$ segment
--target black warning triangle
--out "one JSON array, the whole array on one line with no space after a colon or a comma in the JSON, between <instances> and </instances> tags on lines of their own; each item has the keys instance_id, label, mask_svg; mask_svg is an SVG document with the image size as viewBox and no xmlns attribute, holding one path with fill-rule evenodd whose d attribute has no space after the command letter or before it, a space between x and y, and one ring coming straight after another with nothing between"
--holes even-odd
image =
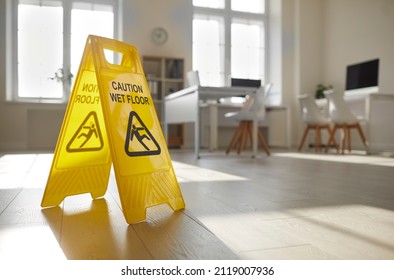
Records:
<instances>
[{"instance_id":1,"label":"black warning triangle","mask_svg":"<svg viewBox=\"0 0 394 280\"><path fill-rule=\"evenodd\" d=\"M125 151L128 156L132 157L136 156L157 155L161 153L161 149L158 143L144 123L136 112L131 111L129 117L126 139L125 144Z\"/></svg>"},{"instance_id":2,"label":"black warning triangle","mask_svg":"<svg viewBox=\"0 0 394 280\"><path fill-rule=\"evenodd\" d=\"M92 110L85 118L69 142L66 148L67 152L80 152L97 151L103 148L104 144L99 124L96 112Z\"/></svg>"}]
</instances>

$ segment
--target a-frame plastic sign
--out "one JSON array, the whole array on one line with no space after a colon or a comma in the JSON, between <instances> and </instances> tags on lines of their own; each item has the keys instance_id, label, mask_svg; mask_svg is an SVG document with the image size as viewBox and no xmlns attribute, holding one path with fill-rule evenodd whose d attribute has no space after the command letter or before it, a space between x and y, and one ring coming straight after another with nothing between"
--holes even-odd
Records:
<instances>
[{"instance_id":1,"label":"a-frame plastic sign","mask_svg":"<svg viewBox=\"0 0 394 280\"><path fill-rule=\"evenodd\" d=\"M94 198L103 196L106 192L112 163L114 170L123 212L126 220L129 224L145 220L147 207L167 203L174 211L185 208L184 202L160 125L141 64L137 49L133 46L114 40L90 35L87 40L81 63L69 101L56 147L51 169L41 204L42 207L58 206L66 196L88 193ZM121 55L121 64L115 64L108 62L105 55L105 49Z\"/></svg>"}]
</instances>

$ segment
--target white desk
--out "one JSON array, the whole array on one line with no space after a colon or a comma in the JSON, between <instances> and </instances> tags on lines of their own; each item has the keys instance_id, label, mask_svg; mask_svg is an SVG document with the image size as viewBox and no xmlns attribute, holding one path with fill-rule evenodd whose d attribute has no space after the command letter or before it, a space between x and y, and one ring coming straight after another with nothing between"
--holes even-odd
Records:
<instances>
[{"instance_id":1,"label":"white desk","mask_svg":"<svg viewBox=\"0 0 394 280\"><path fill-rule=\"evenodd\" d=\"M363 117L365 121L365 132L368 143L368 153L374 153L384 151L394 151L394 94L376 93L369 94L363 94L345 95L344 98L349 105L353 110L357 110L357 101L363 103L364 108ZM362 114L362 107L361 112Z\"/></svg>"},{"instance_id":2,"label":"white desk","mask_svg":"<svg viewBox=\"0 0 394 280\"><path fill-rule=\"evenodd\" d=\"M171 124L187 123L189 122L194 123L194 127L195 131L194 136L195 141L194 144L195 154L198 159L200 155L200 131L201 113L200 109L202 104L210 106L211 125L210 130L210 149L214 149L217 148L217 133L218 127L217 116L218 112L216 103L209 103L209 101L229 97L251 95L255 94L257 90L256 88L232 87L213 87L191 86L180 91L172 93L165 98L164 109L164 132L166 139L168 135L168 125ZM253 123L253 156L257 155L257 121ZM288 145L290 145L289 132L289 114L286 109L286 134L287 132L286 140ZM271 106L267 108L269 110L273 108L288 109L284 106Z\"/></svg>"},{"instance_id":3,"label":"white desk","mask_svg":"<svg viewBox=\"0 0 394 280\"><path fill-rule=\"evenodd\" d=\"M269 132L268 137L266 140L270 147L278 147L291 148L290 116L290 108L285 105L266 105L266 116L265 121L258 126L267 127ZM218 149L219 130L229 127L235 126L234 120L228 120L224 117L225 113L237 111L241 110L243 104L223 103L207 103L201 107L203 114L201 117L201 124L203 129L205 124L209 126L209 138L204 138L209 141L207 146L211 152ZM235 132L236 127L234 127Z\"/></svg>"}]
</instances>

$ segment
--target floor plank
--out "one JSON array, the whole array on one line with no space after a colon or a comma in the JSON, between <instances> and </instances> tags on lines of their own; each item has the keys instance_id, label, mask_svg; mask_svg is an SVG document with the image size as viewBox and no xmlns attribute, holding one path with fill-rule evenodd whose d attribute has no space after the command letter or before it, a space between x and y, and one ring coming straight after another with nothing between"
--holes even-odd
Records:
<instances>
[{"instance_id":1,"label":"floor plank","mask_svg":"<svg viewBox=\"0 0 394 280\"><path fill-rule=\"evenodd\" d=\"M372 235L363 230L362 231L350 228L346 225L340 222L335 222L316 217L302 217L298 218L280 219L270 221L272 225L284 231L289 232L320 249L341 259L394 259L394 251L392 235L388 236L386 228L382 234L380 229L378 229L378 235Z\"/></svg>"},{"instance_id":2,"label":"floor plank","mask_svg":"<svg viewBox=\"0 0 394 280\"><path fill-rule=\"evenodd\" d=\"M192 219L181 211L174 212L166 205L160 205L149 209L148 214L147 221L143 223L139 223L132 226L143 241L155 259L193 259L202 260L206 259L210 260L219 259L238 259L237 255L233 252L216 236L211 232L197 223Z\"/></svg>"},{"instance_id":3,"label":"floor plank","mask_svg":"<svg viewBox=\"0 0 394 280\"><path fill-rule=\"evenodd\" d=\"M242 252L240 254L244 259L261 260L334 260L339 258L326 252L314 246L306 244L308 245L299 245L286 247L274 248L262 250L257 250Z\"/></svg>"}]
</instances>

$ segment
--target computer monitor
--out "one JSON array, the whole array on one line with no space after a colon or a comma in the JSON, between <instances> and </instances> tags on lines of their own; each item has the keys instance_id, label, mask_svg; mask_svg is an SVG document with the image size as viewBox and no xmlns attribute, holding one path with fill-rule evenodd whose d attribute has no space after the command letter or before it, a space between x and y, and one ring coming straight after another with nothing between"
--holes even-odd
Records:
<instances>
[{"instance_id":1,"label":"computer monitor","mask_svg":"<svg viewBox=\"0 0 394 280\"><path fill-rule=\"evenodd\" d=\"M232 78L231 78L231 86L234 87L252 87L259 88L261 85L261 80L251 79Z\"/></svg>"},{"instance_id":2,"label":"computer monitor","mask_svg":"<svg viewBox=\"0 0 394 280\"><path fill-rule=\"evenodd\" d=\"M346 77L346 82L345 95L360 94L364 94L373 93L378 91L379 66L379 59L375 59L367 61L350 65L347 66Z\"/></svg>"}]
</instances>

